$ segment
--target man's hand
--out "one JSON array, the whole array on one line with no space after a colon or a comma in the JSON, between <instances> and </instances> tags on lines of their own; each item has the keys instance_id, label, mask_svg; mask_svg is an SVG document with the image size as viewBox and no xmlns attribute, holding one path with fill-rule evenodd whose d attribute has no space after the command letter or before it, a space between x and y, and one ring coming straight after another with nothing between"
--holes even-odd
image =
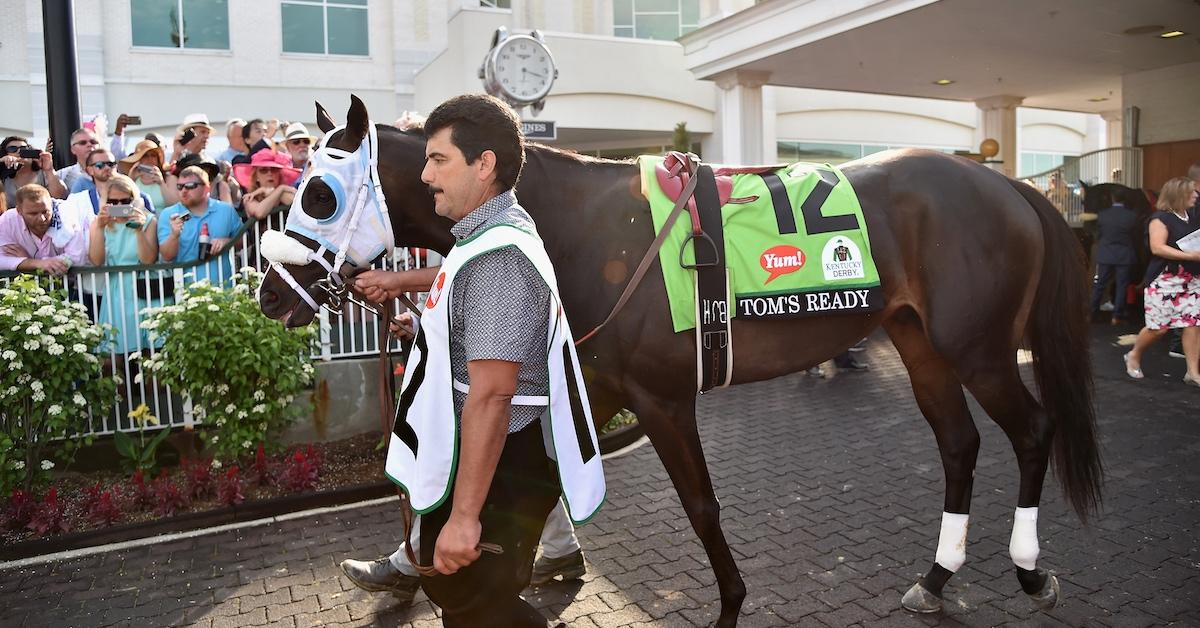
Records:
<instances>
[{"instance_id":1,"label":"man's hand","mask_svg":"<svg viewBox=\"0 0 1200 628\"><path fill-rule=\"evenodd\" d=\"M171 216L169 224L171 235L178 237L182 232L184 221L183 214L178 214Z\"/></svg>"},{"instance_id":2,"label":"man's hand","mask_svg":"<svg viewBox=\"0 0 1200 628\"><path fill-rule=\"evenodd\" d=\"M129 116L122 112L117 118L114 129L113 134L117 136L123 136L125 128L129 122Z\"/></svg>"},{"instance_id":3,"label":"man's hand","mask_svg":"<svg viewBox=\"0 0 1200 628\"><path fill-rule=\"evenodd\" d=\"M413 316L411 312L407 311L393 317L392 321L389 322L389 329L393 336L403 339L414 336Z\"/></svg>"},{"instance_id":4,"label":"man's hand","mask_svg":"<svg viewBox=\"0 0 1200 628\"><path fill-rule=\"evenodd\" d=\"M51 153L43 151L39 156L39 165L42 171L53 171L53 157Z\"/></svg>"},{"instance_id":5,"label":"man's hand","mask_svg":"<svg viewBox=\"0 0 1200 628\"><path fill-rule=\"evenodd\" d=\"M69 270L69 265L60 258L47 258L49 259L30 260L30 264L37 269L57 277L64 275Z\"/></svg>"},{"instance_id":6,"label":"man's hand","mask_svg":"<svg viewBox=\"0 0 1200 628\"><path fill-rule=\"evenodd\" d=\"M216 254L221 253L230 243L233 239L229 238L213 238L211 241L211 253Z\"/></svg>"},{"instance_id":7,"label":"man's hand","mask_svg":"<svg viewBox=\"0 0 1200 628\"><path fill-rule=\"evenodd\" d=\"M444 575L450 575L469 565L479 558L481 553L478 547L480 541L482 528L478 518L471 518L452 514L440 532L436 542L433 565L438 572Z\"/></svg>"},{"instance_id":8,"label":"man's hand","mask_svg":"<svg viewBox=\"0 0 1200 628\"><path fill-rule=\"evenodd\" d=\"M363 272L354 277L354 288L370 301L377 303L396 298L403 292L400 282L400 273L376 269Z\"/></svg>"}]
</instances>

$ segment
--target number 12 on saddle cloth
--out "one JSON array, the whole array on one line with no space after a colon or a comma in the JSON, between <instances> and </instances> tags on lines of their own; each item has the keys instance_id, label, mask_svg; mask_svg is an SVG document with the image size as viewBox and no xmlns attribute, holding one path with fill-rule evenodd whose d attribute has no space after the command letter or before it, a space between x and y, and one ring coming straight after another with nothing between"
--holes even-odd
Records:
<instances>
[{"instance_id":1,"label":"number 12 on saddle cloth","mask_svg":"<svg viewBox=\"0 0 1200 628\"><path fill-rule=\"evenodd\" d=\"M796 163L763 174L723 174L720 166L712 166L718 178L732 177L731 200L721 207L726 259L732 297L737 306L730 309L730 316L752 319L793 318L844 313L865 313L883 308L883 295L877 271L871 256L867 226L855 191L842 173L828 164ZM695 263L692 243L680 254L692 229L688 220L678 220L673 226L659 254L676 333L696 327L695 274L680 263ZM649 201L656 234L661 229L676 201L661 189L654 169L664 162L661 156L639 157L642 193Z\"/></svg>"}]
</instances>

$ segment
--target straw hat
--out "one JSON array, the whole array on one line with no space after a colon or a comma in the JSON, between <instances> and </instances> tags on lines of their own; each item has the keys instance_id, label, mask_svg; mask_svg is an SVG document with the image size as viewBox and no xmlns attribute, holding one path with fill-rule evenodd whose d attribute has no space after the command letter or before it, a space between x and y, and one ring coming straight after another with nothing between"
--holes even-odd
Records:
<instances>
[{"instance_id":1,"label":"straw hat","mask_svg":"<svg viewBox=\"0 0 1200 628\"><path fill-rule=\"evenodd\" d=\"M177 131L176 135L182 135L188 129L198 127L202 127L207 128L210 132L215 129L210 125L208 115L201 113L194 113L185 116L183 123L177 127Z\"/></svg>"},{"instance_id":2,"label":"straw hat","mask_svg":"<svg viewBox=\"0 0 1200 628\"><path fill-rule=\"evenodd\" d=\"M285 141L308 138L313 143L317 142L318 138L310 134L304 124L299 122L295 122L287 125L284 136Z\"/></svg>"},{"instance_id":3,"label":"straw hat","mask_svg":"<svg viewBox=\"0 0 1200 628\"><path fill-rule=\"evenodd\" d=\"M144 139L138 142L133 152L119 162L119 170L122 174L126 174L144 158L148 154L153 155L156 159L156 165L161 171L165 161L163 149L153 141L148 139Z\"/></svg>"},{"instance_id":4,"label":"straw hat","mask_svg":"<svg viewBox=\"0 0 1200 628\"><path fill-rule=\"evenodd\" d=\"M249 190L252 186L254 170L258 168L272 168L281 170L281 184L286 185L294 185L301 174L299 170L291 166L291 158L287 155L268 149L261 149L251 157L250 163L242 163L233 165L233 176L244 189Z\"/></svg>"}]
</instances>

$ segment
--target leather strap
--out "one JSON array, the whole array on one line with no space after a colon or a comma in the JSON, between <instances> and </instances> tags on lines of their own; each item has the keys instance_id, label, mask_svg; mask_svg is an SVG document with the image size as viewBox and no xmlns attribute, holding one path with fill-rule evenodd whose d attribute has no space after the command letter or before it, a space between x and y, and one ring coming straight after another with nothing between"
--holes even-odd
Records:
<instances>
[{"instance_id":1,"label":"leather strap","mask_svg":"<svg viewBox=\"0 0 1200 628\"><path fill-rule=\"evenodd\" d=\"M652 243L608 316L598 325L575 342L576 347L593 337L604 327L613 320L619 311L623 308L657 256L665 241L674 223L694 193L698 180L695 173L698 162L694 155L688 154L688 168L691 175L686 185L681 192L672 211L668 216L656 238Z\"/></svg>"}]
</instances>

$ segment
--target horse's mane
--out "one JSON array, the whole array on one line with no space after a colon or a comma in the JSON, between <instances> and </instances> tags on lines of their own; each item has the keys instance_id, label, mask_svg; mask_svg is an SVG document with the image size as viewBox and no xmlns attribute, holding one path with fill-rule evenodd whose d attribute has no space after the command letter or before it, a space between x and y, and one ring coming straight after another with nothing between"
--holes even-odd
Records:
<instances>
[{"instance_id":1,"label":"horse's mane","mask_svg":"<svg viewBox=\"0 0 1200 628\"><path fill-rule=\"evenodd\" d=\"M583 164L632 164L636 162L635 158L618 159L620 160L592 156L579 153L572 150L555 147L535 142L526 142L527 160L528 152L553 159L558 159Z\"/></svg>"}]
</instances>

